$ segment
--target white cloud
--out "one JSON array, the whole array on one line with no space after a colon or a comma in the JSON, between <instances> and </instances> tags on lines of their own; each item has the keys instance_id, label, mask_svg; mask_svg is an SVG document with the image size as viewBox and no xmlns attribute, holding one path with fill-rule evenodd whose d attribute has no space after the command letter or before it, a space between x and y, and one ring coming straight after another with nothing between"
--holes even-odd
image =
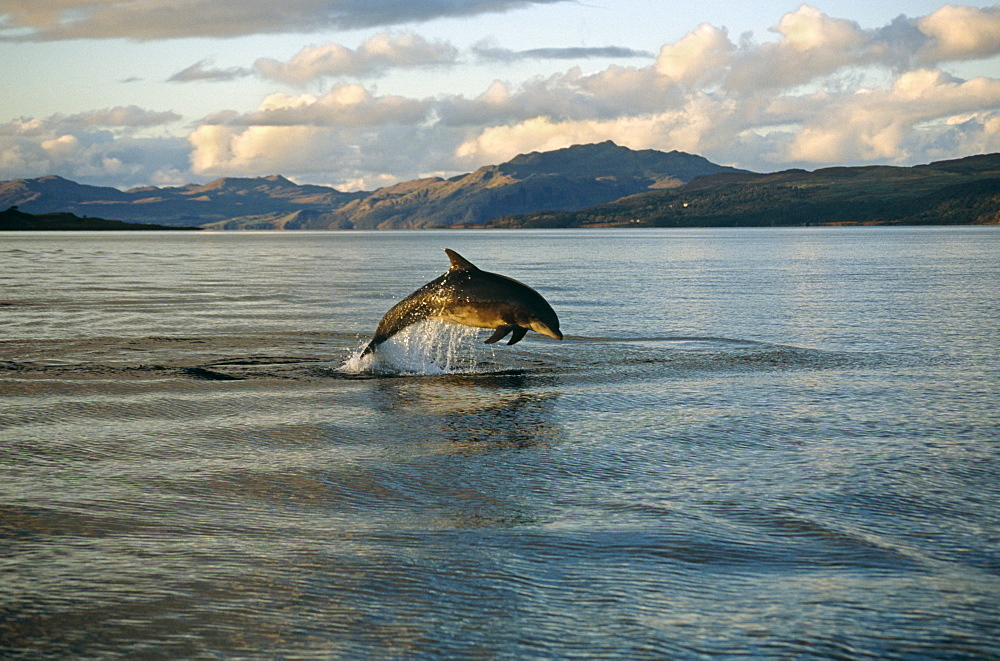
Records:
<instances>
[{"instance_id":1,"label":"white cloud","mask_svg":"<svg viewBox=\"0 0 1000 661\"><path fill-rule=\"evenodd\" d=\"M886 162L911 163L958 156L996 146L1000 124L1000 81L984 78L962 81L931 67L909 68L902 65L930 54L990 53L986 36L942 49L943 40L929 28L955 16L937 11L929 23L901 16L881 29L869 30L804 5L782 17L774 29L778 40L760 45L746 37L733 44L724 29L704 24L674 43L664 45L654 63L644 67L613 66L586 74L578 67L518 84L496 80L477 97L447 96L422 100L378 95L359 85L338 85L322 96L272 94L253 113L221 115L217 127L201 127L192 137L195 171L214 174L283 171L314 177L325 175L344 182L379 184L432 171L467 171L482 164L502 162L520 153L610 139L633 148L677 149L701 154L719 162L755 168ZM860 75L874 65L881 68L878 77Z\"/></svg>"},{"instance_id":2,"label":"white cloud","mask_svg":"<svg viewBox=\"0 0 1000 661\"><path fill-rule=\"evenodd\" d=\"M704 24L674 43L664 45L653 68L629 69L613 67L596 74L555 76L516 87L496 82L486 94L462 106L465 120L485 120L487 108L497 109L497 125L484 128L457 147L456 154L472 163L502 160L520 152L609 138L630 146L693 151L724 162L757 168L882 162L911 163L981 151L996 147L995 129L1000 111L999 80L986 78L962 81L933 68L911 69L907 62L993 56L999 49L1000 30L994 27L1000 8L984 9L946 7L925 18L900 17L882 29L867 31L854 22L830 17L809 5L804 5L782 17L773 31L781 37L773 43L757 44L745 38L736 46L723 29ZM887 80L889 88L865 82ZM880 68L880 75L869 75L872 66Z\"/></svg>"},{"instance_id":3,"label":"white cloud","mask_svg":"<svg viewBox=\"0 0 1000 661\"><path fill-rule=\"evenodd\" d=\"M458 173L524 153L610 139L633 148L680 149L720 162L760 170L840 164L890 163L909 164L1000 149L1000 79L983 77L964 80L940 70L941 62L992 57L1000 50L995 24L1000 8L945 7L925 17L898 17L882 28L868 29L804 5L778 19L771 42L757 43L748 35L734 42L724 28L705 24L662 48L653 62L586 71L579 67L519 82L496 80L476 96L446 95L424 98L378 93L374 87L341 83L314 94L270 93L252 111L220 110L198 121L185 139L140 138L180 120L176 113L125 106L39 119L26 118L0 126L0 175L88 174L94 182L120 171L129 180L176 181L185 176L264 175L278 172L305 181L366 188L433 173ZM342 76L374 76L391 68L461 64L453 46L413 36L380 34L353 50L334 45L307 47L286 62L258 60L256 72L294 85ZM209 79L224 74L203 61L186 71L189 78ZM467 4L485 10L486 2Z\"/></svg>"},{"instance_id":4,"label":"white cloud","mask_svg":"<svg viewBox=\"0 0 1000 661\"><path fill-rule=\"evenodd\" d=\"M354 51L338 44L305 47L285 63L269 58L258 59L254 66L258 74L265 78L296 85L301 85L326 77L350 76L355 77L373 77L381 75L390 69L402 69L455 64L458 50L450 44L443 42L430 42L417 35L407 34L397 36L381 33L370 38Z\"/></svg>"},{"instance_id":5,"label":"white cloud","mask_svg":"<svg viewBox=\"0 0 1000 661\"><path fill-rule=\"evenodd\" d=\"M131 106L120 106L71 115L54 115L47 118L22 118L0 125L0 180L57 174L75 180L98 184L141 185L160 178L159 172L186 166L187 150L183 138L162 137L158 138L142 137L142 131L177 121L181 116L169 111L154 111Z\"/></svg>"},{"instance_id":6,"label":"white cloud","mask_svg":"<svg viewBox=\"0 0 1000 661\"><path fill-rule=\"evenodd\" d=\"M987 57L1000 53L1000 5L983 9L965 6L946 5L933 13L916 21L916 26L931 39L917 55L923 63L971 59Z\"/></svg>"},{"instance_id":7,"label":"white cloud","mask_svg":"<svg viewBox=\"0 0 1000 661\"><path fill-rule=\"evenodd\" d=\"M128 106L118 106L110 108L80 113L64 117L58 115L53 117L63 126L108 127L113 128L131 129L163 125L180 120L181 116L171 111L153 111L132 105Z\"/></svg>"},{"instance_id":8,"label":"white cloud","mask_svg":"<svg viewBox=\"0 0 1000 661\"><path fill-rule=\"evenodd\" d=\"M298 180L329 184L344 189L369 189L432 173L456 173L453 149L457 139L442 127L414 126L387 126L365 131L328 126L265 126L233 127L205 124L190 134L192 172L201 177L234 176L256 176L277 172Z\"/></svg>"},{"instance_id":9,"label":"white cloud","mask_svg":"<svg viewBox=\"0 0 1000 661\"><path fill-rule=\"evenodd\" d=\"M866 162L907 162L919 153L922 146L935 142L957 140L957 126L966 124L961 130L966 133L976 124L982 125L983 136L988 135L994 119L1000 114L1000 80L980 78L962 82L936 70L919 70L905 73L896 79L891 89L877 89L835 97L825 95L803 100L806 111L802 129L789 147L788 158L811 163Z\"/></svg>"},{"instance_id":10,"label":"white cloud","mask_svg":"<svg viewBox=\"0 0 1000 661\"><path fill-rule=\"evenodd\" d=\"M412 177L414 172L440 171L452 164L451 151L456 143L452 129L428 121L433 105L431 100L414 100L396 96L376 96L360 85L339 85L323 96L274 94L265 98L256 111L243 115L223 114L207 119L189 135L191 169L198 176L255 175L279 172L292 177L342 186L359 187L363 181L378 185Z\"/></svg>"},{"instance_id":11,"label":"white cloud","mask_svg":"<svg viewBox=\"0 0 1000 661\"><path fill-rule=\"evenodd\" d=\"M432 105L431 100L416 100L394 95L376 96L363 86L356 84L338 85L320 97L311 94L291 95L275 93L265 98L256 111L242 115L233 115L226 118L225 124L236 126L299 126L372 127L389 124L416 124L424 121Z\"/></svg>"},{"instance_id":12,"label":"white cloud","mask_svg":"<svg viewBox=\"0 0 1000 661\"><path fill-rule=\"evenodd\" d=\"M198 127L188 138L194 149L191 155L192 170L197 174L208 175L249 175L264 172L287 172L301 169L301 163L322 156L322 129L308 126L251 126L239 130L222 126L205 125Z\"/></svg>"},{"instance_id":13,"label":"white cloud","mask_svg":"<svg viewBox=\"0 0 1000 661\"><path fill-rule=\"evenodd\" d=\"M198 37L230 37L246 35L287 33L397 25L441 18L503 12L534 4L550 4L567 0L378 0L284 0L277 2L270 0L61 0L54 2L39 0L5 0L0 6L0 25L17 35L8 38L24 40L93 39L121 38L147 40Z\"/></svg>"},{"instance_id":14,"label":"white cloud","mask_svg":"<svg viewBox=\"0 0 1000 661\"><path fill-rule=\"evenodd\" d=\"M657 75L653 67L637 68L612 66L602 71L585 75L579 67L549 77L530 80L517 87L503 81L494 81L486 91L475 98L451 97L439 101L435 107L435 113L445 125L468 126L516 122L543 116L557 121L576 120L602 120L657 111L683 101L681 93L673 81Z\"/></svg>"},{"instance_id":15,"label":"white cloud","mask_svg":"<svg viewBox=\"0 0 1000 661\"><path fill-rule=\"evenodd\" d=\"M490 127L464 141L455 151L457 157L467 163L467 167L504 161L520 153L563 148L574 144L598 142L610 139L620 145L636 149L680 150L695 153L705 153L721 147L727 138L734 138L737 131L728 125L736 114L737 106L731 101L697 93L689 98L685 105L664 112L610 119L599 119L555 121L547 117L536 117L516 124Z\"/></svg>"},{"instance_id":16,"label":"white cloud","mask_svg":"<svg viewBox=\"0 0 1000 661\"><path fill-rule=\"evenodd\" d=\"M80 142L75 136L69 135L61 135L61 136L44 140L40 144L41 148L51 157L57 159L64 159L79 151L80 147Z\"/></svg>"},{"instance_id":17,"label":"white cloud","mask_svg":"<svg viewBox=\"0 0 1000 661\"><path fill-rule=\"evenodd\" d=\"M717 76L730 62L735 45L729 40L725 30L714 27L708 24L703 24L694 31L689 33L678 42L664 45L661 50L656 62L656 71L661 75L672 80L692 85L705 82Z\"/></svg>"},{"instance_id":18,"label":"white cloud","mask_svg":"<svg viewBox=\"0 0 1000 661\"><path fill-rule=\"evenodd\" d=\"M755 90L788 88L808 83L847 67L872 65L877 56L871 49L874 42L874 33L864 31L854 22L832 18L808 5L802 5L798 10L784 15L773 31L783 37L779 41L760 45L746 43L734 55L725 79L725 87L742 92Z\"/></svg>"},{"instance_id":19,"label":"white cloud","mask_svg":"<svg viewBox=\"0 0 1000 661\"><path fill-rule=\"evenodd\" d=\"M270 58L258 58L251 69L236 67L221 69L210 68L211 60L202 60L176 73L169 78L169 82L228 81L255 73L263 78L295 86L303 86L328 78L376 78L394 70L441 67L450 67L460 63L458 49L452 44L445 41L431 41L412 33L399 34L377 33L354 49L335 43L306 46L287 61ZM472 47L472 53L482 60L495 60L507 62L529 59L652 58L652 53L622 47L574 48L540 48L522 51L504 49L482 42Z\"/></svg>"},{"instance_id":20,"label":"white cloud","mask_svg":"<svg viewBox=\"0 0 1000 661\"><path fill-rule=\"evenodd\" d=\"M834 50L838 49L853 50L863 45L866 40L864 33L856 22L829 17L817 9L808 5L802 5L798 10L783 16L774 31L784 36L783 44L801 53L823 50Z\"/></svg>"}]
</instances>

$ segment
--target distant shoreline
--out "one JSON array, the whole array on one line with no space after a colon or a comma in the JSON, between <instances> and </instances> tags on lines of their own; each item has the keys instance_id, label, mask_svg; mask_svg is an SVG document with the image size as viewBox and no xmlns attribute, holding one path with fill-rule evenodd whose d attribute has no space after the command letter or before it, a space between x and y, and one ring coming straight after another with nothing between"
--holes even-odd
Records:
<instances>
[{"instance_id":1,"label":"distant shoreline","mask_svg":"<svg viewBox=\"0 0 1000 661\"><path fill-rule=\"evenodd\" d=\"M179 227L154 224L138 223L87 217L79 217L71 213L29 214L18 210L16 206L0 212L0 231L178 231L200 231L200 227Z\"/></svg>"}]
</instances>

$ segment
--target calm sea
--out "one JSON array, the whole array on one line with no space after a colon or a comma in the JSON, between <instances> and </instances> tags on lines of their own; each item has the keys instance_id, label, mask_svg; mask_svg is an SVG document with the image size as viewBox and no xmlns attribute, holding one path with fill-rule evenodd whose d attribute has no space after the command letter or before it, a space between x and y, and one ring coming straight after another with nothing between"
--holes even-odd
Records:
<instances>
[{"instance_id":1,"label":"calm sea","mask_svg":"<svg viewBox=\"0 0 1000 661\"><path fill-rule=\"evenodd\" d=\"M0 234L0 657L503 658L999 658L1000 650L1000 228L907 228L488 232ZM515 347L481 345L488 332L426 324L392 343L376 372L345 369L390 305L445 271L449 246L482 268L519 279L541 292L558 312L566 338L562 343L532 334Z\"/></svg>"}]
</instances>

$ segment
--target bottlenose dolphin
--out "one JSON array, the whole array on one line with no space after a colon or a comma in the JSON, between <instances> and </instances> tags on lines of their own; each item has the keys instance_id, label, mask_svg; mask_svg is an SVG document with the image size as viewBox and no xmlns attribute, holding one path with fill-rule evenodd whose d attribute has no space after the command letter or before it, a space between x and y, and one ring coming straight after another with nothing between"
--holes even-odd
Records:
<instances>
[{"instance_id":1,"label":"bottlenose dolphin","mask_svg":"<svg viewBox=\"0 0 1000 661\"><path fill-rule=\"evenodd\" d=\"M492 328L496 331L486 340L486 344L494 343L511 333L509 345L515 344L523 338L529 329L555 339L563 340L557 316L547 301L533 289L511 278L481 270L453 250L445 249L451 263L449 270L443 275L425 285L392 307L381 319L374 336L360 356L365 356L401 330L426 318L481 328Z\"/></svg>"}]
</instances>

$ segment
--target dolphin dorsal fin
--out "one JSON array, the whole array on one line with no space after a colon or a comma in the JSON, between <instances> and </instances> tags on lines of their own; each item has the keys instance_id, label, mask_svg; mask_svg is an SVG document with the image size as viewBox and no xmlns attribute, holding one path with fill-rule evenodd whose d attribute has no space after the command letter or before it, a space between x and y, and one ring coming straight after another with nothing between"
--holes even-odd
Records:
<instances>
[{"instance_id":1,"label":"dolphin dorsal fin","mask_svg":"<svg viewBox=\"0 0 1000 661\"><path fill-rule=\"evenodd\" d=\"M449 271L466 270L479 270L477 267L456 252L450 249L444 249L451 262Z\"/></svg>"}]
</instances>

